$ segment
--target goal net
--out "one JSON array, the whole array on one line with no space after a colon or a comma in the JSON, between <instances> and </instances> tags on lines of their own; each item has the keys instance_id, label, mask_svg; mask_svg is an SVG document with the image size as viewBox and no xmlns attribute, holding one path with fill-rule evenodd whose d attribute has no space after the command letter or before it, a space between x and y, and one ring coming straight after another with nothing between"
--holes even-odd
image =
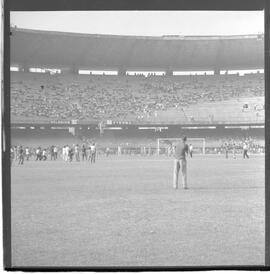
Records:
<instances>
[{"instance_id":1,"label":"goal net","mask_svg":"<svg viewBox=\"0 0 270 274\"><path fill-rule=\"evenodd\" d=\"M173 154L173 148L174 144L178 142L182 138L158 138L157 141L156 152L157 150L157 155L167 155L169 156ZM192 145L193 151L197 153L204 154L205 154L205 149L206 143L205 138L187 138L187 142L186 142L189 146Z\"/></svg>"}]
</instances>

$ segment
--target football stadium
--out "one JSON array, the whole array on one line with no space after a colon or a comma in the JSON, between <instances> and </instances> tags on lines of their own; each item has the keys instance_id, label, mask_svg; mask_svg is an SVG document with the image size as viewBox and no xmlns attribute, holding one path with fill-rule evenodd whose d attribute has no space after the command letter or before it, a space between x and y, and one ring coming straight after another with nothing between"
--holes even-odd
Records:
<instances>
[{"instance_id":1,"label":"football stadium","mask_svg":"<svg viewBox=\"0 0 270 274\"><path fill-rule=\"evenodd\" d=\"M11 134L12 260L13 266L163 266L264 265L264 230L265 226L264 205L264 120L264 38L263 34L206 36L165 35L161 36L142 36L86 34L11 28L10 36L11 70L10 74ZM192 154L187 157L187 189L173 187L173 142L180 140L183 136L187 136L187 143Z\"/></svg>"}]
</instances>

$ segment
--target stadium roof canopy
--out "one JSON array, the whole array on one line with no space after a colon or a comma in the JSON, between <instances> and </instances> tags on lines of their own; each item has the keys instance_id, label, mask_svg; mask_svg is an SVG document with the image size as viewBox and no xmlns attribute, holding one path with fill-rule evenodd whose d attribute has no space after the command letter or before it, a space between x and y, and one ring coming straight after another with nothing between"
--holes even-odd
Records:
<instances>
[{"instance_id":1,"label":"stadium roof canopy","mask_svg":"<svg viewBox=\"0 0 270 274\"><path fill-rule=\"evenodd\" d=\"M84 34L31 30L12 28L10 40L11 54L11 65L16 65L32 67L61 68L116 70L170 70L179 71L202 70L256 69L264 67L264 35L215 36L165 36L157 37Z\"/></svg>"}]
</instances>

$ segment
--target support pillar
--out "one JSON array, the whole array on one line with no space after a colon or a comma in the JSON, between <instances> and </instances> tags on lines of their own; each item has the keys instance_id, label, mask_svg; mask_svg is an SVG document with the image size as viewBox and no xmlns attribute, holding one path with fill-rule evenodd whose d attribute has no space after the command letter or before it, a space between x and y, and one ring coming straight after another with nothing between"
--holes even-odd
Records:
<instances>
[{"instance_id":1,"label":"support pillar","mask_svg":"<svg viewBox=\"0 0 270 274\"><path fill-rule=\"evenodd\" d=\"M167 70L166 71L166 76L173 76L173 70L169 70L171 69Z\"/></svg>"},{"instance_id":2,"label":"support pillar","mask_svg":"<svg viewBox=\"0 0 270 274\"><path fill-rule=\"evenodd\" d=\"M121 76L126 76L126 69L124 69L122 68L118 70L118 75Z\"/></svg>"},{"instance_id":3,"label":"support pillar","mask_svg":"<svg viewBox=\"0 0 270 274\"><path fill-rule=\"evenodd\" d=\"M25 72L29 72L30 70L30 66L25 64L22 66L22 71Z\"/></svg>"},{"instance_id":4,"label":"support pillar","mask_svg":"<svg viewBox=\"0 0 270 274\"><path fill-rule=\"evenodd\" d=\"M214 69L214 75L220 75L220 70L221 69L218 68Z\"/></svg>"}]
</instances>

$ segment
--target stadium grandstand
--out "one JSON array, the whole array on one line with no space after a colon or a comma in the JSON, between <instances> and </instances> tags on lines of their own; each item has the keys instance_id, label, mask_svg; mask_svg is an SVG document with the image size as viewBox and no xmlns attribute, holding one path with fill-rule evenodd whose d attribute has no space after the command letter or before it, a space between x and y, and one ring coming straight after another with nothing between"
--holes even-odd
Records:
<instances>
[{"instance_id":1,"label":"stadium grandstand","mask_svg":"<svg viewBox=\"0 0 270 274\"><path fill-rule=\"evenodd\" d=\"M75 143L86 138L93 138L105 146L113 146L121 144L150 144L154 147L157 138L167 138L185 134L193 138L207 138L207 147L218 147L226 139L239 139L249 137L257 140L260 145L264 147L264 38L262 34L250 35L218 36L159 36L161 37L84 34L32 30L12 28L10 34L11 64L11 119L12 141L14 145L24 145L45 143L70 142Z\"/></svg>"}]
</instances>

